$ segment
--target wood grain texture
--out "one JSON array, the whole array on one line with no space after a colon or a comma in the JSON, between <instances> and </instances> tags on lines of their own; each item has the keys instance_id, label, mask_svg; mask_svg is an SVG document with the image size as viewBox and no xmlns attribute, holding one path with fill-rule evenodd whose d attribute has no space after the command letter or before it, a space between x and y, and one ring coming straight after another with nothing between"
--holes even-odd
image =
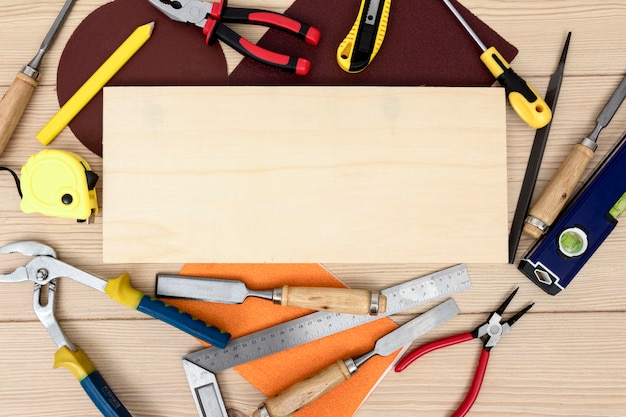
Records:
<instances>
[{"instance_id":1,"label":"wood grain texture","mask_svg":"<svg viewBox=\"0 0 626 417\"><path fill-rule=\"evenodd\" d=\"M505 102L501 89L485 88L381 87L350 87L108 87L104 94L104 220L103 249L106 262L410 262L503 262L506 258L507 213L506 200L506 149ZM220 104L208 111L204 104L208 96Z\"/></svg>"},{"instance_id":2,"label":"wood grain texture","mask_svg":"<svg viewBox=\"0 0 626 417\"><path fill-rule=\"evenodd\" d=\"M503 417L621 417L626 415L626 336L619 330L626 326L626 265L623 254L626 243L626 227L620 224L565 292L554 298L546 295L510 265L478 263L468 265L474 288L454 297L463 314L424 337L423 342L473 328L516 286L521 288L510 309L514 312L531 300L537 303L493 351L481 394L469 416ZM461 2L521 51L511 66L540 92L545 92L549 76L557 62L567 30L573 32L561 94L535 193L541 192L574 145L593 129L595 118L626 71L626 1L536 0L465 0ZM200 347L197 342L171 327L115 303L102 294L66 279L60 282L57 315L68 336L85 350L107 381L136 417L196 417L197 413L180 362L181 356ZM52 370L52 354L57 349L31 310L32 284L0 284L0 416L100 416L74 378L65 370ZM478 344L469 343L425 356L401 374L389 373L356 413L356 417L448 417L466 394L479 352ZM128 271L135 287L151 295L156 272L180 270L181 264L106 264L102 262L102 214L93 225L80 225L64 220L22 214L12 180L0 176L0 245L23 239L41 240L54 246L63 260L106 278ZM0 164L18 170L27 158L43 148L34 135L58 109L54 84L59 55L73 28L89 13L108 0L81 0L74 6L55 43L42 62L40 82L11 141L0 158ZM64 1L44 0L30 3L0 0L0 95L7 90L17 71L32 57ZM352 288L381 289L450 265L432 262L399 264L328 264L324 265ZM509 222L513 215L534 133L507 107L507 165ZM227 405L249 415L266 398L231 369L217 375ZM599 136L598 149L583 177L587 175L626 130L626 111L623 107ZM54 142L55 148L73 151L84 157L96 172L102 172L102 160L85 149L67 129ZM229 4L285 10L290 0L231 0ZM0 272L8 272L25 261L20 256L1 256ZM261 36L263 28L236 28L253 41ZM230 70L238 63L239 55L224 47ZM424 308L393 317L399 323L405 322ZM522 237L517 259L532 241ZM96 187L102 201L102 182Z\"/></svg>"}]
</instances>

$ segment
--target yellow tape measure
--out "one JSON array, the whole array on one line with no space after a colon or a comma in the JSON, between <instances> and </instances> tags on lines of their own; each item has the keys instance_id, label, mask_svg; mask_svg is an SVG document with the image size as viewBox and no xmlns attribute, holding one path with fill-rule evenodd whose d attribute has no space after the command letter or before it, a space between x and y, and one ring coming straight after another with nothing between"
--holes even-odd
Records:
<instances>
[{"instance_id":1,"label":"yellow tape measure","mask_svg":"<svg viewBox=\"0 0 626 417\"><path fill-rule=\"evenodd\" d=\"M35 212L50 216L66 218L73 218L80 222L89 221L98 211L98 206L95 186L99 177L91 169L87 162L77 154L66 151L51 149L46 149L30 157L21 170L20 186L22 197L20 208L25 213L31 213Z\"/></svg>"}]
</instances>

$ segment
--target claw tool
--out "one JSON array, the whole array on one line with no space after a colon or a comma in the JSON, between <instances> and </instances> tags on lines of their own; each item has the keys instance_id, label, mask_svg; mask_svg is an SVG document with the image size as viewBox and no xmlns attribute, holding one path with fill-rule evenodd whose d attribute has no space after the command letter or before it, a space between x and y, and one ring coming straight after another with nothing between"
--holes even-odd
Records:
<instances>
[{"instance_id":1,"label":"claw tool","mask_svg":"<svg viewBox=\"0 0 626 417\"><path fill-rule=\"evenodd\" d=\"M351 73L359 72L365 69L372 61L377 54L383 43L387 27L391 3L391 0L361 0L360 8L353 26L344 40L340 43L336 54L338 65L345 71Z\"/></svg>"},{"instance_id":2,"label":"claw tool","mask_svg":"<svg viewBox=\"0 0 626 417\"><path fill-rule=\"evenodd\" d=\"M548 294L555 295L562 291L575 277L617 225L619 217L626 209L626 138L625 134L614 148L594 172L544 236L534 244L524 256L518 266L519 270Z\"/></svg>"},{"instance_id":3,"label":"claw tool","mask_svg":"<svg viewBox=\"0 0 626 417\"><path fill-rule=\"evenodd\" d=\"M536 239L546 232L572 195L588 164L594 155L597 145L598 136L602 129L608 125L626 97L626 75L622 80L601 112L596 119L596 125L592 132L579 143L574 146L567 157L544 190L537 201L530 210L523 230L526 234Z\"/></svg>"},{"instance_id":4,"label":"claw tool","mask_svg":"<svg viewBox=\"0 0 626 417\"><path fill-rule=\"evenodd\" d=\"M386 298L376 291L372 292L365 290L342 288L298 287L285 286L269 290L249 290L244 282L236 280L194 277L166 274L157 274L156 283L156 296L161 297L191 299L217 303L238 304L243 303L248 296L252 296L270 300L277 304L323 311L330 311L353 314L371 314L376 315L385 311L386 307Z\"/></svg>"},{"instance_id":5,"label":"claw tool","mask_svg":"<svg viewBox=\"0 0 626 417\"><path fill-rule=\"evenodd\" d=\"M23 114L38 83L39 74L39 67L44 56L49 47L55 38L64 21L76 0L67 0L60 11L41 44L38 51L31 61L18 72L14 80L0 102L0 153L3 152L15 130Z\"/></svg>"},{"instance_id":6,"label":"claw tool","mask_svg":"<svg viewBox=\"0 0 626 417\"><path fill-rule=\"evenodd\" d=\"M482 41L467 22L453 5L450 0L442 0L477 44L482 51L480 58L485 65L495 78L505 89L510 104L519 117L531 127L537 129L545 126L550 122L552 115L550 108L532 86L513 71L509 64L493 46L488 48Z\"/></svg>"},{"instance_id":7,"label":"claw tool","mask_svg":"<svg viewBox=\"0 0 626 417\"><path fill-rule=\"evenodd\" d=\"M348 379L365 363L374 356L388 356L411 343L418 338L459 314L459 309L453 299L448 299L437 306L423 313L400 327L377 340L374 349L357 358L349 358L338 361L317 374L295 384L279 394L267 400L253 413L253 417L287 417L314 401Z\"/></svg>"}]
</instances>

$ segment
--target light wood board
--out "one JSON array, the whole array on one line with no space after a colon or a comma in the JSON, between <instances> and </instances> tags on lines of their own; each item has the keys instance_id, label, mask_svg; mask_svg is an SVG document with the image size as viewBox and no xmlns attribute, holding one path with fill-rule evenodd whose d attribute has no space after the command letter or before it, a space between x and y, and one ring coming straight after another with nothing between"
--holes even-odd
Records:
<instances>
[{"instance_id":1,"label":"light wood board","mask_svg":"<svg viewBox=\"0 0 626 417\"><path fill-rule=\"evenodd\" d=\"M505 101L500 88L356 87L107 87L104 101L104 262L506 262L507 232L506 136Z\"/></svg>"}]
</instances>

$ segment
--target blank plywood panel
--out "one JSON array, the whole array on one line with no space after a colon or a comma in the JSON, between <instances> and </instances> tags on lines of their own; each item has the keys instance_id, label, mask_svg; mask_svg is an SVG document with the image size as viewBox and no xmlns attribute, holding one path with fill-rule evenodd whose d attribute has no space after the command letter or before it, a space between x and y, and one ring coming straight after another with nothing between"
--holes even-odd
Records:
<instances>
[{"instance_id":1,"label":"blank plywood panel","mask_svg":"<svg viewBox=\"0 0 626 417\"><path fill-rule=\"evenodd\" d=\"M506 128L505 99L501 88L365 87L106 87L104 97L103 261L107 262L507 262Z\"/></svg>"}]
</instances>

